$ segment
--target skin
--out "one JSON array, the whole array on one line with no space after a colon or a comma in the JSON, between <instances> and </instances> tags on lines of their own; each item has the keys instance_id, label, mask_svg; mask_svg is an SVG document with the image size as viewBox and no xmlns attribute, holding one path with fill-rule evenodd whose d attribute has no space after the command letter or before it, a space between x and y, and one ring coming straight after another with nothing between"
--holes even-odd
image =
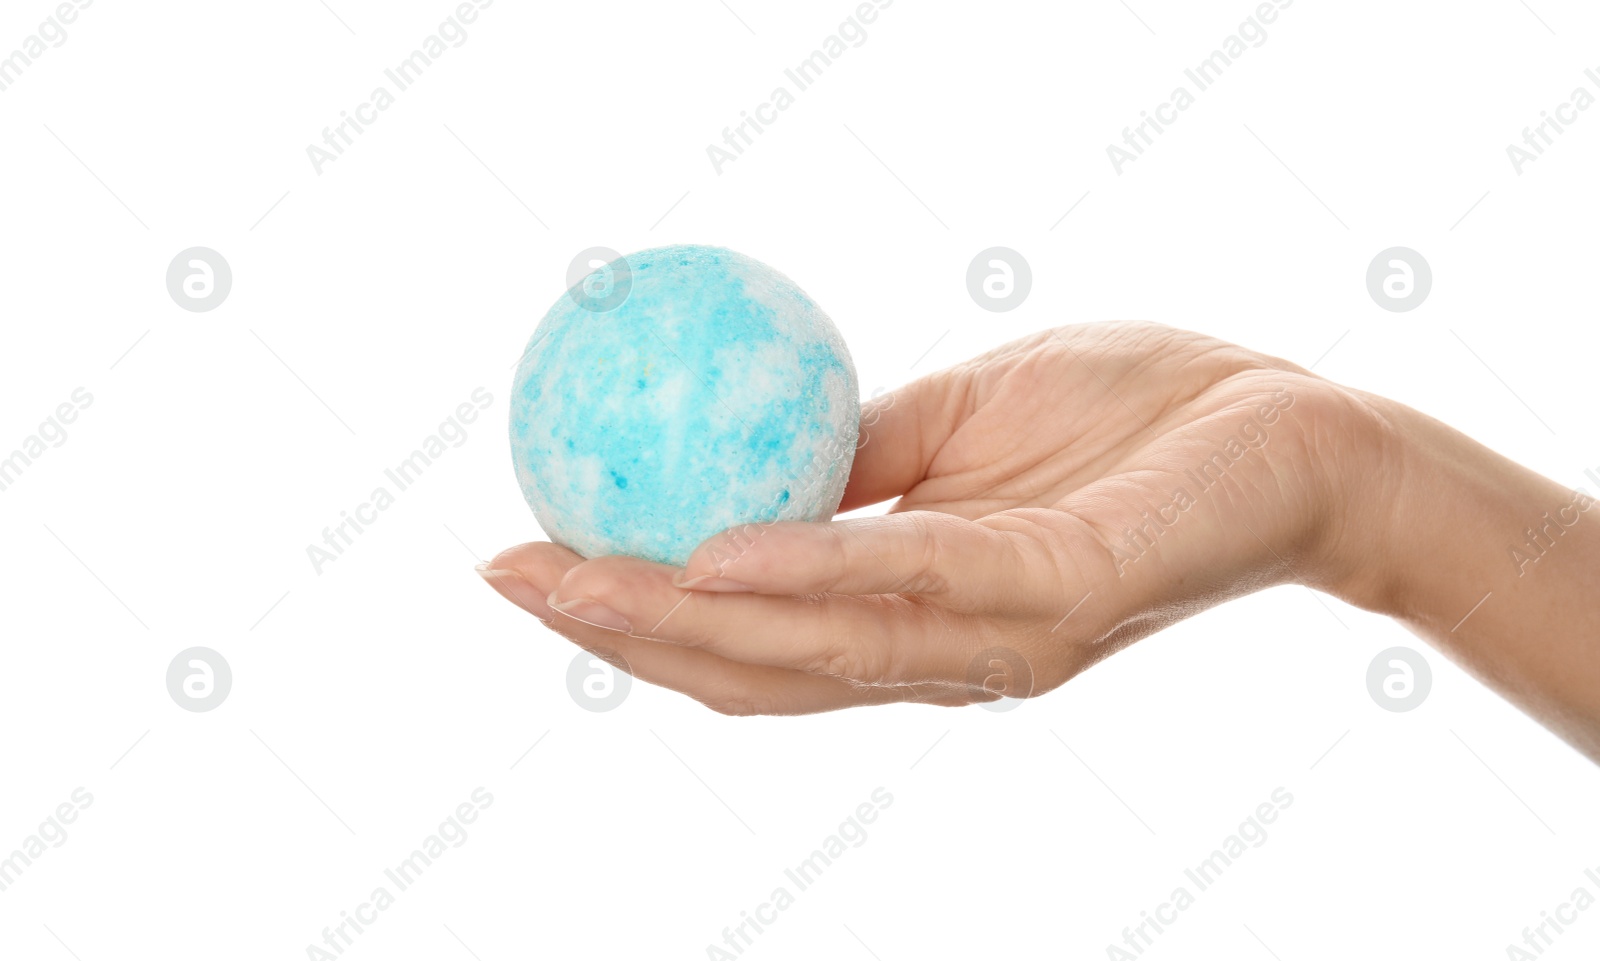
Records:
<instances>
[{"instance_id":1,"label":"skin","mask_svg":"<svg viewBox=\"0 0 1600 961\"><path fill-rule=\"evenodd\" d=\"M1289 362L1190 332L1150 324L1112 323L1046 330L917 381L868 405L842 512L898 497L885 516L828 522L751 525L710 538L681 569L624 557L582 558L557 544L531 543L509 549L478 570L492 587L557 632L644 680L678 690L727 715L797 714L902 700L950 706L1046 693L1117 650L1201 610L1270 586L1295 582L1397 619L1591 758L1600 763L1600 510L1593 499L1543 478L1408 407L1330 382Z\"/></svg>"}]
</instances>

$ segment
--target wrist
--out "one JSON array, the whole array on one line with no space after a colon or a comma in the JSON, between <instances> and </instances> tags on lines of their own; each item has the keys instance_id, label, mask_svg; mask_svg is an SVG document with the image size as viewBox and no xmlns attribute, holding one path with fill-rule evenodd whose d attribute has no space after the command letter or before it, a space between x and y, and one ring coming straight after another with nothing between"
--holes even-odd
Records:
<instances>
[{"instance_id":1,"label":"wrist","mask_svg":"<svg viewBox=\"0 0 1600 961\"><path fill-rule=\"evenodd\" d=\"M1574 492L1500 455L1429 416L1389 399L1353 392L1371 415L1358 433L1363 456L1352 458L1356 470L1344 472L1345 489L1334 512L1342 536L1333 542L1328 567L1333 574L1326 589L1350 603L1398 619L1426 633L1452 631L1492 590L1509 591L1527 570L1517 559L1536 550L1525 543L1541 526L1573 501Z\"/></svg>"},{"instance_id":2,"label":"wrist","mask_svg":"<svg viewBox=\"0 0 1600 961\"><path fill-rule=\"evenodd\" d=\"M1394 617L1406 616L1415 593L1414 576L1416 566L1426 560L1415 555L1429 552L1427 529L1442 499L1448 498L1433 450L1425 441L1424 416L1403 404L1355 390L1345 390L1351 405L1345 421L1345 444L1330 475L1320 549L1319 582L1309 585L1362 608Z\"/></svg>"},{"instance_id":3,"label":"wrist","mask_svg":"<svg viewBox=\"0 0 1600 961\"><path fill-rule=\"evenodd\" d=\"M1452 660L1592 758L1600 762L1600 691L1593 679L1600 676L1600 608L1592 600L1600 594L1600 501L1519 465L1441 423L1392 401L1374 402L1381 428L1368 444L1374 455L1367 480L1346 505L1363 549L1339 556L1335 566L1345 573L1333 592L1354 604L1392 616L1447 654Z\"/></svg>"}]
</instances>

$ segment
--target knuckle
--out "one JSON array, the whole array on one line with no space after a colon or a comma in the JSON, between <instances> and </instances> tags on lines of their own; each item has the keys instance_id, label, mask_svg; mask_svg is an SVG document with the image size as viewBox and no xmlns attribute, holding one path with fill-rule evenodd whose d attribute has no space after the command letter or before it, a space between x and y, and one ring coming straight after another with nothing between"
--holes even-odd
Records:
<instances>
[{"instance_id":1,"label":"knuckle","mask_svg":"<svg viewBox=\"0 0 1600 961\"><path fill-rule=\"evenodd\" d=\"M847 641L831 640L809 658L805 668L808 672L832 677L859 680L865 680L860 657Z\"/></svg>"},{"instance_id":2,"label":"knuckle","mask_svg":"<svg viewBox=\"0 0 1600 961\"><path fill-rule=\"evenodd\" d=\"M914 514L913 525L920 547L920 555L916 558L913 589L921 593L937 593L943 591L948 585L943 574L944 540L941 535L946 533L947 523L934 520L934 515L926 513Z\"/></svg>"},{"instance_id":3,"label":"knuckle","mask_svg":"<svg viewBox=\"0 0 1600 961\"><path fill-rule=\"evenodd\" d=\"M921 647L902 635L904 631L883 625L920 619L922 603L918 598L889 595L851 599L849 604L827 608L816 647L800 668L810 673L837 678L872 688L908 683L917 677ZM869 611L873 615L862 619L856 605Z\"/></svg>"},{"instance_id":4,"label":"knuckle","mask_svg":"<svg viewBox=\"0 0 1600 961\"><path fill-rule=\"evenodd\" d=\"M852 561L852 546L848 541L849 536L842 527L829 524L821 528L826 534L826 546L822 549L825 556L826 573L825 582L830 586L836 586L844 583L850 572Z\"/></svg>"},{"instance_id":5,"label":"knuckle","mask_svg":"<svg viewBox=\"0 0 1600 961\"><path fill-rule=\"evenodd\" d=\"M800 668L808 673L860 682L872 683L880 679L869 663L861 647L846 633L830 630L814 651L806 657Z\"/></svg>"},{"instance_id":6,"label":"knuckle","mask_svg":"<svg viewBox=\"0 0 1600 961\"><path fill-rule=\"evenodd\" d=\"M914 547L909 560L910 566L906 573L904 590L908 593L941 593L949 589L948 564L951 560L950 551L955 535L962 533L969 522L957 517L925 511L914 511L903 515L912 530Z\"/></svg>"}]
</instances>

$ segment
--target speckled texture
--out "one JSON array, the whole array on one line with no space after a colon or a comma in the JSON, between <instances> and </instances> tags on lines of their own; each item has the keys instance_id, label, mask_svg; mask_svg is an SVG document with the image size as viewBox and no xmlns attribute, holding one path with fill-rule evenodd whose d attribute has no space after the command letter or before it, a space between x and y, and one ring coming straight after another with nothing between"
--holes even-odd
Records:
<instances>
[{"instance_id":1,"label":"speckled texture","mask_svg":"<svg viewBox=\"0 0 1600 961\"><path fill-rule=\"evenodd\" d=\"M786 276L757 261L727 249L676 245L627 255L633 286L625 303L607 312L590 312L563 294L538 326L516 372L511 399L510 439L518 481L538 521L550 538L587 557L618 553L681 566L698 543L718 532L744 523L830 519L838 507L853 459L860 422L856 373L841 335L820 308Z\"/></svg>"}]
</instances>

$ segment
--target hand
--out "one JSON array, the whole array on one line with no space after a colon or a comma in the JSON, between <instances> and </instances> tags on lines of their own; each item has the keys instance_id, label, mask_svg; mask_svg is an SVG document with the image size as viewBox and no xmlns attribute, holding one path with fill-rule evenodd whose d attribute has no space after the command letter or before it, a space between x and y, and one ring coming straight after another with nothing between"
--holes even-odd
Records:
<instances>
[{"instance_id":1,"label":"hand","mask_svg":"<svg viewBox=\"0 0 1600 961\"><path fill-rule=\"evenodd\" d=\"M681 570L626 557L584 559L557 544L529 543L500 554L483 574L500 592L584 648L606 655L642 679L681 691L726 714L795 714L898 700L948 705L1043 693L1139 638L1228 598L1290 580L1324 587L1336 574L1343 505L1356 501L1354 486L1382 473L1387 452L1377 416L1363 399L1292 364L1189 332L1142 324L1104 324L1045 331L911 384L868 407L843 511L900 496L889 515L822 523L750 525L708 539Z\"/></svg>"},{"instance_id":2,"label":"hand","mask_svg":"<svg viewBox=\"0 0 1600 961\"><path fill-rule=\"evenodd\" d=\"M1048 330L909 385L867 409L844 511L900 496L889 515L828 523L749 525L708 539L681 570L619 556L585 560L557 545L528 544L503 552L483 574L496 589L574 641L649 681L686 693L727 714L794 714L898 700L948 705L1044 693L1134 641L1217 603L1275 584L1297 582L1394 617L1600 763L1600 503L1535 474L1404 405L1333 384L1289 363L1195 334L1146 324L1104 324Z\"/></svg>"}]
</instances>

